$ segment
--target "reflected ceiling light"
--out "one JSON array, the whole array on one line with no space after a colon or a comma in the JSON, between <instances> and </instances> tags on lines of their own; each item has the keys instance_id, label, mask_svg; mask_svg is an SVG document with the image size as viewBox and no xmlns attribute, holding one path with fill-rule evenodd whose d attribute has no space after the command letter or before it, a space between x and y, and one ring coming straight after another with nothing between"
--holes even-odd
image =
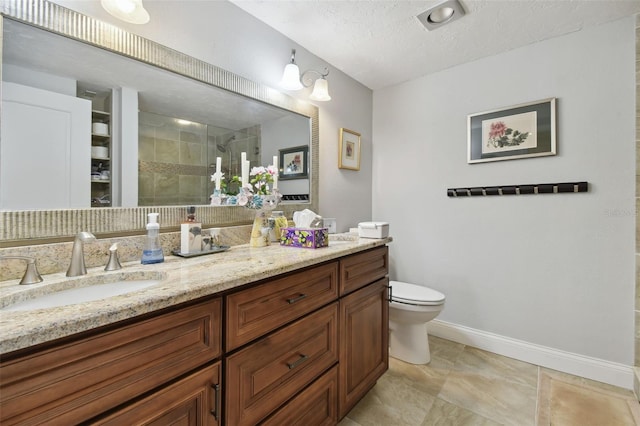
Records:
<instances>
[{"instance_id":1,"label":"reflected ceiling light","mask_svg":"<svg viewBox=\"0 0 640 426\"><path fill-rule=\"evenodd\" d=\"M125 22L136 24L144 24L150 21L150 17L142 4L142 0L101 0L101 4L104 9L113 16Z\"/></svg>"},{"instance_id":2,"label":"reflected ceiling light","mask_svg":"<svg viewBox=\"0 0 640 426\"><path fill-rule=\"evenodd\" d=\"M465 11L461 4L456 0L447 0L434 6L417 16L418 20L424 25L427 30L434 30L446 24L454 21L465 15Z\"/></svg>"},{"instance_id":3,"label":"reflected ceiling light","mask_svg":"<svg viewBox=\"0 0 640 426\"><path fill-rule=\"evenodd\" d=\"M292 49L291 62L286 65L280 85L287 90L299 90L305 87L310 87L313 83L314 87L309 99L317 101L327 101L331 100L328 91L328 82L325 77L329 74L329 69L325 67L324 72L312 70L307 70L301 75L298 67L295 63L295 49Z\"/></svg>"}]
</instances>

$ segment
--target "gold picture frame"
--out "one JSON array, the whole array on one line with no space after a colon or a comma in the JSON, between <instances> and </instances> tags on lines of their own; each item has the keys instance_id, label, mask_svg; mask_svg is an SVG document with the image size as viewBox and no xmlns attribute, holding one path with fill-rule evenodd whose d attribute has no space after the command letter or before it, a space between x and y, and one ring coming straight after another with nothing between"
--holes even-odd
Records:
<instances>
[{"instance_id":1,"label":"gold picture frame","mask_svg":"<svg viewBox=\"0 0 640 426\"><path fill-rule=\"evenodd\" d=\"M340 128L339 151L339 156L338 167L341 169L360 170L361 145L361 134L357 132L344 128Z\"/></svg>"}]
</instances>

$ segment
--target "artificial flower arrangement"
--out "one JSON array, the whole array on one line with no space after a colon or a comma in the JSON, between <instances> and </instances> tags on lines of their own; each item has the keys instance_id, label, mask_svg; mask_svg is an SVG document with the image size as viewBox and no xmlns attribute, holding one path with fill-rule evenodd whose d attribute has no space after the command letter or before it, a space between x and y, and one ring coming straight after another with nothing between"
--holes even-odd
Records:
<instances>
[{"instance_id":1,"label":"artificial flower arrangement","mask_svg":"<svg viewBox=\"0 0 640 426\"><path fill-rule=\"evenodd\" d=\"M242 184L243 179L238 176L233 176L227 184L223 172L217 172L211 175L211 181L216 181L216 188L211 197L211 205L217 206L226 205L236 205L258 210L264 208L274 208L279 202L282 196L277 189L277 175L278 171L276 166L271 165L267 167L260 166L251 168L246 184ZM238 192L228 192L230 187L239 187Z\"/></svg>"}]
</instances>

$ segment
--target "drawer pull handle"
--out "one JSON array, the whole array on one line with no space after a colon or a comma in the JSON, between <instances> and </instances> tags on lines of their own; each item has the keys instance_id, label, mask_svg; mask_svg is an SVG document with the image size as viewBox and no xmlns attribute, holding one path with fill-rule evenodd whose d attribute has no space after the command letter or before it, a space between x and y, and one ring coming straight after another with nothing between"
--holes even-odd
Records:
<instances>
[{"instance_id":1,"label":"drawer pull handle","mask_svg":"<svg viewBox=\"0 0 640 426\"><path fill-rule=\"evenodd\" d=\"M293 369L308 359L308 356L303 354L301 354L299 359L292 363L287 363L289 369Z\"/></svg>"},{"instance_id":2,"label":"drawer pull handle","mask_svg":"<svg viewBox=\"0 0 640 426\"><path fill-rule=\"evenodd\" d=\"M287 301L290 305L291 304L295 303L307 297L307 295L305 294L300 294L299 296L292 298L287 299Z\"/></svg>"},{"instance_id":3,"label":"drawer pull handle","mask_svg":"<svg viewBox=\"0 0 640 426\"><path fill-rule=\"evenodd\" d=\"M221 397L220 387L219 383L211 386L214 391L214 410L209 411L213 416L216 421L220 420L219 416L219 412L221 403L220 399Z\"/></svg>"}]
</instances>

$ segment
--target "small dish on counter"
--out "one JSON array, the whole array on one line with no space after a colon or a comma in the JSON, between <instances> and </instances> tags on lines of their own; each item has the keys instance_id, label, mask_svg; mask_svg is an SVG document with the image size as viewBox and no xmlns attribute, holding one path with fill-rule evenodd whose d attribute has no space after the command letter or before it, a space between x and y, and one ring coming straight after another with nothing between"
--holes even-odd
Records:
<instances>
[{"instance_id":1,"label":"small dish on counter","mask_svg":"<svg viewBox=\"0 0 640 426\"><path fill-rule=\"evenodd\" d=\"M176 256L187 258L195 257L204 255L217 253L226 251L230 249L230 246L218 246L220 247L213 248L209 250L205 250L197 252L191 253L181 253L179 249L172 250L172 254Z\"/></svg>"}]
</instances>

